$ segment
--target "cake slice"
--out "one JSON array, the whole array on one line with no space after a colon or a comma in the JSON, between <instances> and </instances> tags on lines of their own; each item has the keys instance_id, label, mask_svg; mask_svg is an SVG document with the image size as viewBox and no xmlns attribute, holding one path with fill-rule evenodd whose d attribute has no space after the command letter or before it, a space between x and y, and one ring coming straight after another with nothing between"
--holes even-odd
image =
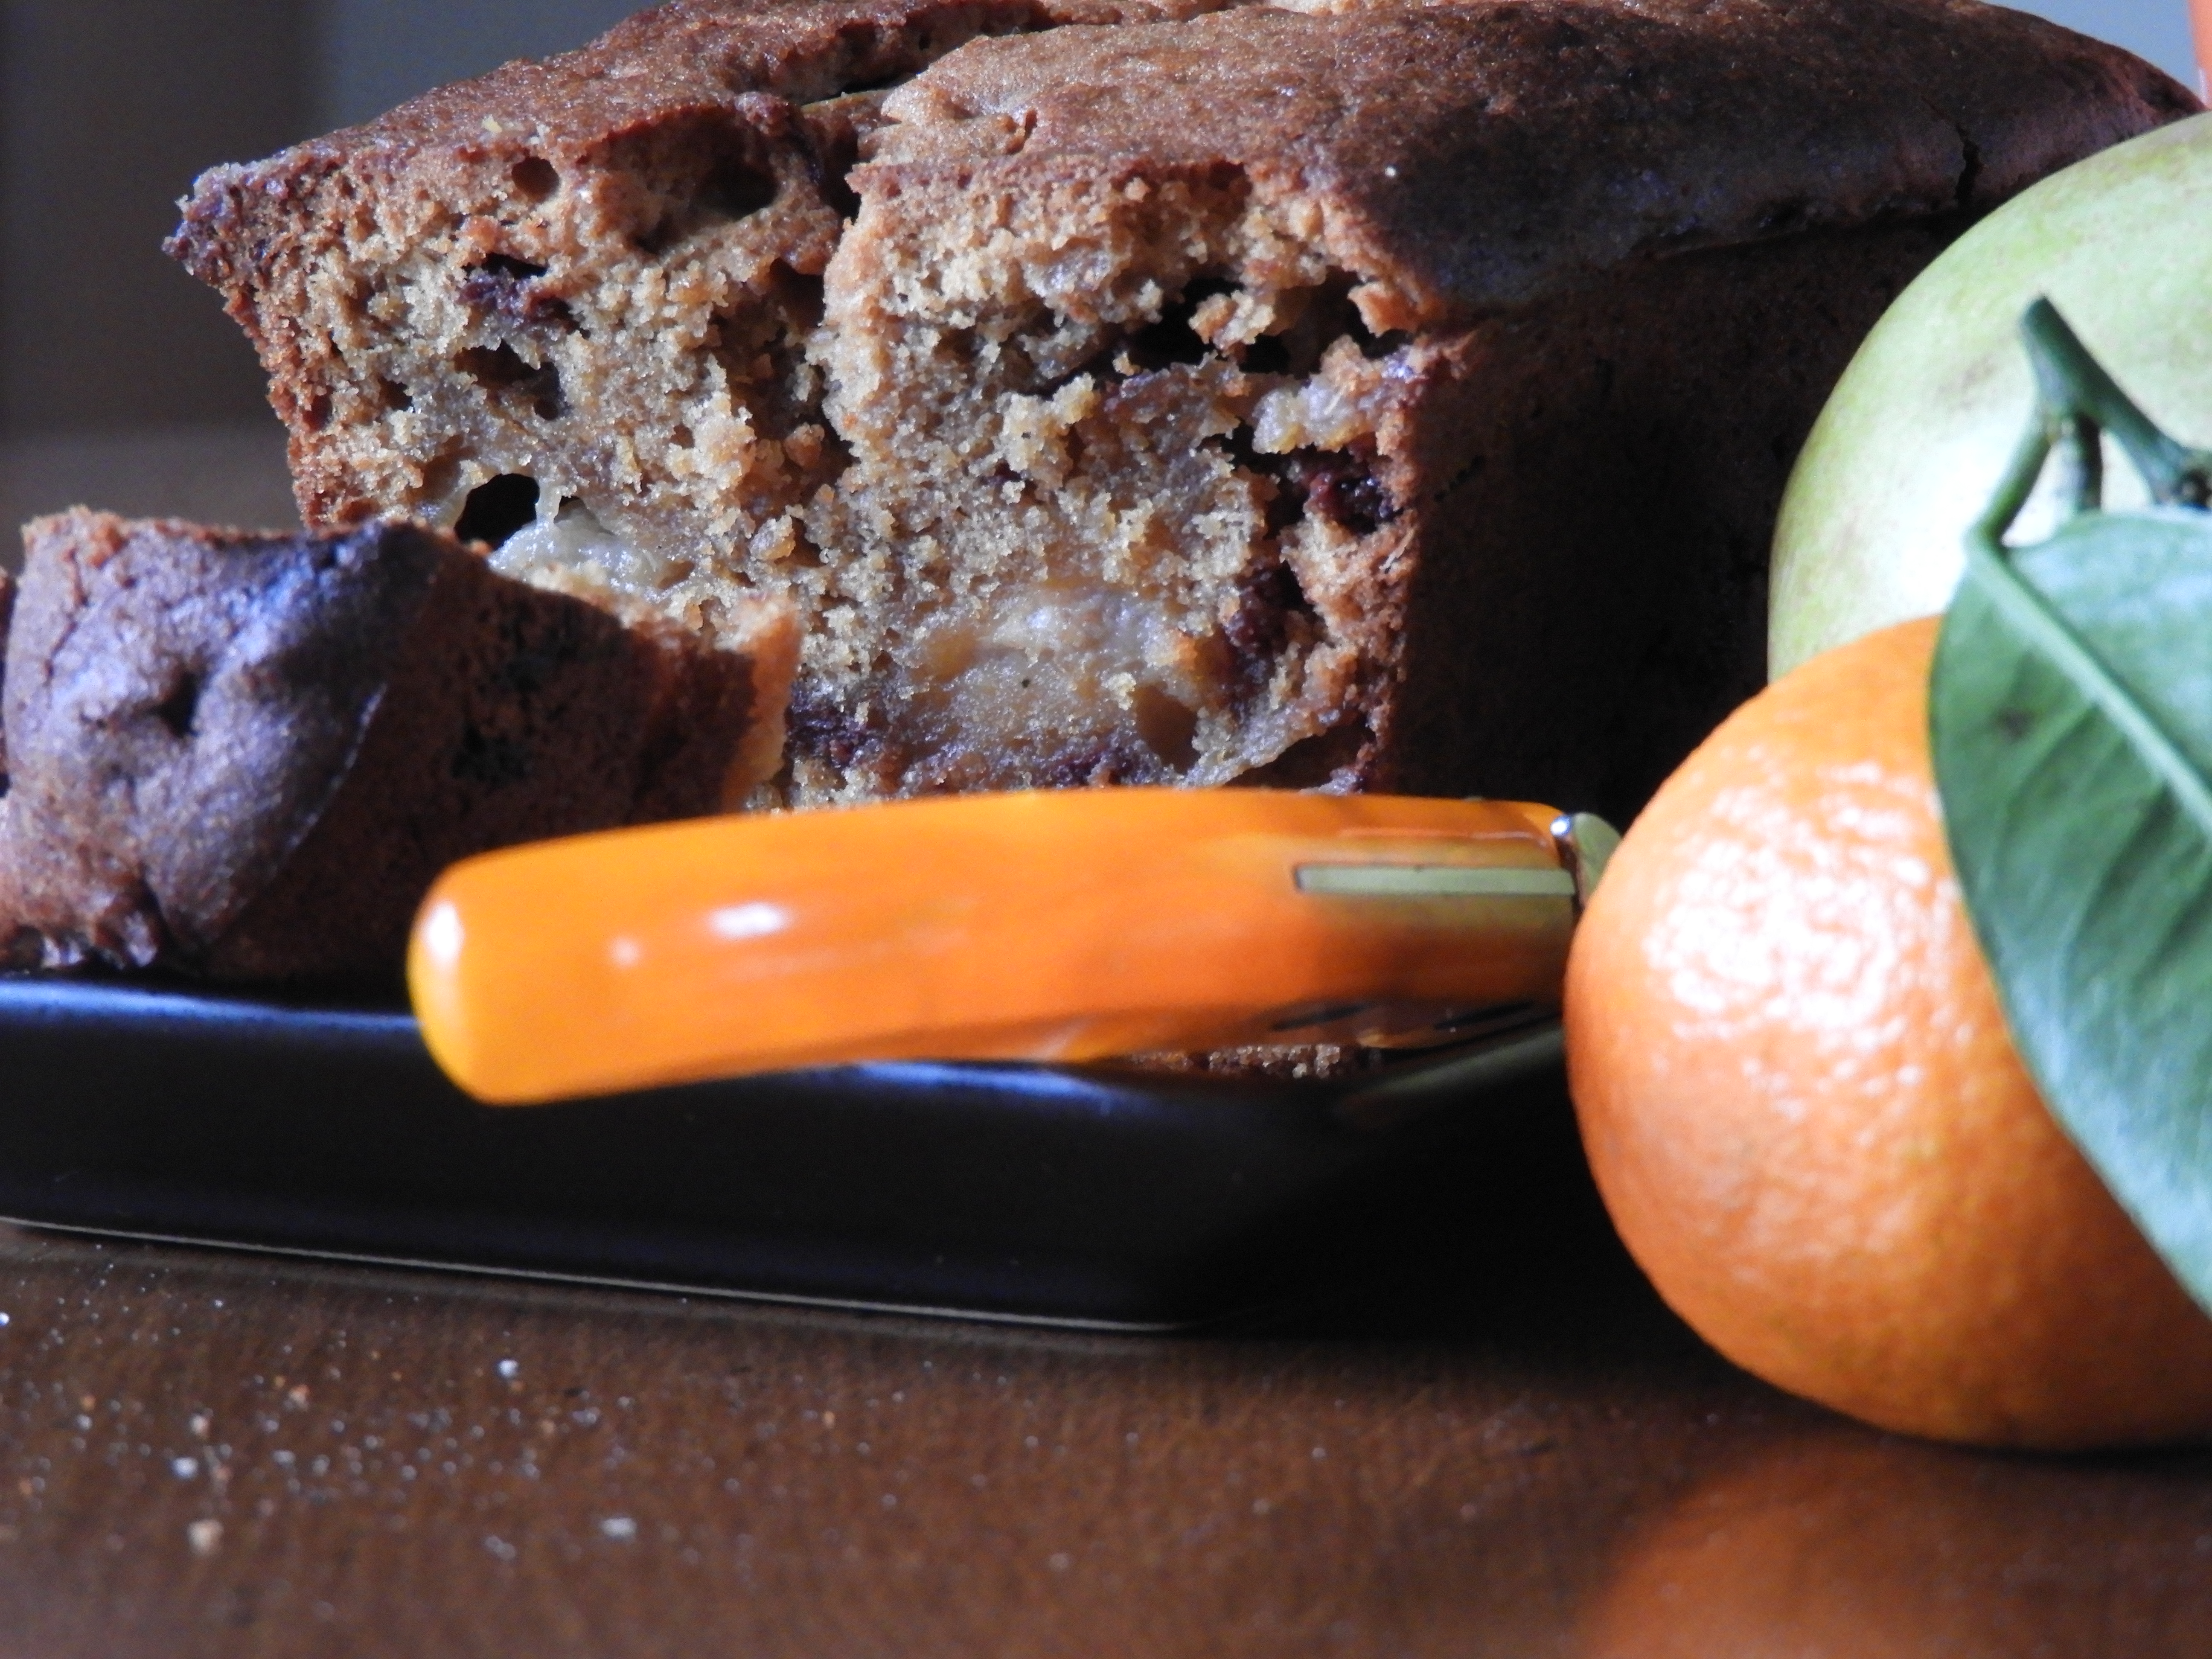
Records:
<instances>
[{"instance_id":1,"label":"cake slice","mask_svg":"<svg viewBox=\"0 0 2212 1659\"><path fill-rule=\"evenodd\" d=\"M530 839L714 811L740 801L779 763L781 709L796 643L789 617L756 605L735 648L716 648L653 615L627 624L599 606L502 578L447 535L407 521L380 521L323 535L255 535L77 511L31 525L8 635L3 696L7 793L0 801L0 939L14 967L159 967L235 981L396 981L415 907L435 875L459 857Z\"/></svg>"},{"instance_id":2,"label":"cake slice","mask_svg":"<svg viewBox=\"0 0 2212 1659\"><path fill-rule=\"evenodd\" d=\"M442 90L367 126L202 179L171 248L224 295L267 364L311 523L416 514L495 546L498 568L568 591L648 605L709 640L763 594L792 605L804 635L784 764L766 799L801 804L990 787L1167 781L1515 795L1626 815L1762 673L1766 545L1790 460L1850 351L1895 292L1973 217L2051 169L2197 106L2179 85L2114 48L1972 0L1368 0L1363 4L1066 7L1030 0L686 0L635 18L584 52Z\"/></svg>"}]
</instances>

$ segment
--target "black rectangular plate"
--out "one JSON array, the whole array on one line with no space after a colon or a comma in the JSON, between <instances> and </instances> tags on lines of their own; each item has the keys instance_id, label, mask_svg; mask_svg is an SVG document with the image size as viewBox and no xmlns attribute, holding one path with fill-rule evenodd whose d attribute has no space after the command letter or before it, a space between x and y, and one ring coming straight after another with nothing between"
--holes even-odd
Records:
<instances>
[{"instance_id":1,"label":"black rectangular plate","mask_svg":"<svg viewBox=\"0 0 2212 1659\"><path fill-rule=\"evenodd\" d=\"M1534 1122L1560 1115L1559 1029L1547 1023L1345 1084L1279 1082L1098 1068L905 1064L814 1070L519 1110L477 1106L442 1078L404 1012L302 1006L179 990L19 979L0 981L0 1215L26 1224L430 1266L869 1307L1126 1328L1202 1322L1293 1291L1317 1272L1390 1249L1393 1221L1419 1193L1477 1191Z\"/></svg>"}]
</instances>

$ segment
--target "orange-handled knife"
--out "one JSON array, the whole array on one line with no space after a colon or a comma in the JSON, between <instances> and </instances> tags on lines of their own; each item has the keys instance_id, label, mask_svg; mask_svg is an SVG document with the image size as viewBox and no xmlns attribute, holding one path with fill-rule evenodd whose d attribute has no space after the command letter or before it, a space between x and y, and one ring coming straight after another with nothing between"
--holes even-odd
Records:
<instances>
[{"instance_id":1,"label":"orange-handled knife","mask_svg":"<svg viewBox=\"0 0 2212 1659\"><path fill-rule=\"evenodd\" d=\"M1100 789L957 797L799 813L725 817L591 835L478 856L447 872L423 903L409 954L410 987L429 1048L452 1077L481 1100L520 1104L814 1064L907 1058L1070 1060L1263 1043L1443 1044L1502 1005L1557 1006L1567 946L1580 903L1616 837L1601 821L1527 804L1234 790Z\"/></svg>"}]
</instances>

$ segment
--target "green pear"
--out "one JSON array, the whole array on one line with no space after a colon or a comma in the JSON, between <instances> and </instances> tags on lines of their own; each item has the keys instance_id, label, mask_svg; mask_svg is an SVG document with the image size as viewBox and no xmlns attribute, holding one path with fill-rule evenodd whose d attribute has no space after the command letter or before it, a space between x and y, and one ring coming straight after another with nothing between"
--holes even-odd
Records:
<instances>
[{"instance_id":1,"label":"green pear","mask_svg":"<svg viewBox=\"0 0 2212 1659\"><path fill-rule=\"evenodd\" d=\"M2199 115L2119 145L2042 180L1969 230L1905 290L1863 344L1819 419L1791 477L1778 522L1772 572L1769 670L1778 676L1814 654L1893 623L1943 611L1960 575L1966 531L1987 507L2036 406L2035 392L2018 324L2032 300L2047 296L2146 414L2185 443L2212 447L2212 115ZM2039 540L2057 517L2056 467L2014 529L2014 541ZM2144 498L2132 469L2108 449L2106 504L2130 507Z\"/></svg>"}]
</instances>

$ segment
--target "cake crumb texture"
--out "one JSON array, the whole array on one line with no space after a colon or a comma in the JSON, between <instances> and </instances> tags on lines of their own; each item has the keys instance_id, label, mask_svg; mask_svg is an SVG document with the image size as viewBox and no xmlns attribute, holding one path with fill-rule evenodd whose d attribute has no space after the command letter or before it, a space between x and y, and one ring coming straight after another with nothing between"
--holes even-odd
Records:
<instances>
[{"instance_id":1,"label":"cake crumb texture","mask_svg":"<svg viewBox=\"0 0 2212 1659\"><path fill-rule=\"evenodd\" d=\"M171 246L253 337L289 428L302 513L319 528L412 514L488 546L496 569L738 648L764 600L796 617L798 656L783 752L756 804L801 805L988 787L1170 782L1522 795L1624 815L1761 676L1765 550L1788 466L1829 388L1890 295L1974 217L2051 169L2197 107L2172 80L2112 47L1972 0L1378 0L1291 6L920 0L685 3L641 15L584 51L441 90L375 123L201 179Z\"/></svg>"}]
</instances>

